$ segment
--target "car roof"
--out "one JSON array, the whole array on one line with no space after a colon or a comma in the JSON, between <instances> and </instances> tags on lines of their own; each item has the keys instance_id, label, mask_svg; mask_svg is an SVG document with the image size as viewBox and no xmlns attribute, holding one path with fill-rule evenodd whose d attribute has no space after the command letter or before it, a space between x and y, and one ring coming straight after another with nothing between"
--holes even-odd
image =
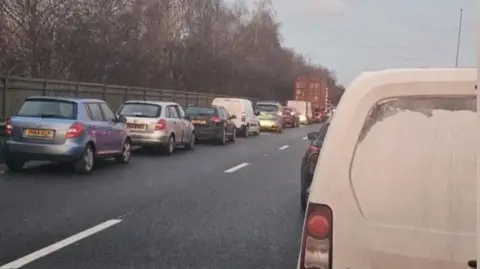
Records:
<instances>
[{"instance_id":1,"label":"car roof","mask_svg":"<svg viewBox=\"0 0 480 269\"><path fill-rule=\"evenodd\" d=\"M38 99L56 101L62 101L79 103L83 103L98 102L105 103L105 101L100 99L82 98L70 97L66 97L46 96L31 96L24 99L27 100Z\"/></svg>"},{"instance_id":2,"label":"car roof","mask_svg":"<svg viewBox=\"0 0 480 269\"><path fill-rule=\"evenodd\" d=\"M124 104L138 103L145 104L150 104L163 106L174 105L179 105L178 103L174 102L163 101L159 101L141 100L128 100L130 101L126 101Z\"/></svg>"},{"instance_id":3,"label":"car roof","mask_svg":"<svg viewBox=\"0 0 480 269\"><path fill-rule=\"evenodd\" d=\"M280 105L280 102L276 101L260 101L255 104L259 105L257 104L273 105Z\"/></svg>"}]
</instances>

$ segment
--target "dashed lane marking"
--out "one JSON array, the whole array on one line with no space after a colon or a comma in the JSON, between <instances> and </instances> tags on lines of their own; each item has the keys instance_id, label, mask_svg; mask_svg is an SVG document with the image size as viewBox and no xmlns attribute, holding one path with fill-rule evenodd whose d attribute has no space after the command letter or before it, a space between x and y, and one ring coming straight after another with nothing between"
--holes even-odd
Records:
<instances>
[{"instance_id":1,"label":"dashed lane marking","mask_svg":"<svg viewBox=\"0 0 480 269\"><path fill-rule=\"evenodd\" d=\"M288 148L289 146L290 145L285 145L281 147L280 146L279 150L284 150Z\"/></svg>"},{"instance_id":2,"label":"dashed lane marking","mask_svg":"<svg viewBox=\"0 0 480 269\"><path fill-rule=\"evenodd\" d=\"M19 268L25 265L34 261L50 254L85 238L108 228L121 222L121 219L112 219L107 221L74 235L34 252L30 254L20 258L7 264L0 266L0 269L14 269Z\"/></svg>"},{"instance_id":3,"label":"dashed lane marking","mask_svg":"<svg viewBox=\"0 0 480 269\"><path fill-rule=\"evenodd\" d=\"M309 138L306 136L301 139L303 140L307 140Z\"/></svg>"},{"instance_id":4,"label":"dashed lane marking","mask_svg":"<svg viewBox=\"0 0 480 269\"><path fill-rule=\"evenodd\" d=\"M251 164L247 163L242 163L240 164L235 166L231 168L224 171L224 173L234 173L234 172L239 170Z\"/></svg>"}]
</instances>

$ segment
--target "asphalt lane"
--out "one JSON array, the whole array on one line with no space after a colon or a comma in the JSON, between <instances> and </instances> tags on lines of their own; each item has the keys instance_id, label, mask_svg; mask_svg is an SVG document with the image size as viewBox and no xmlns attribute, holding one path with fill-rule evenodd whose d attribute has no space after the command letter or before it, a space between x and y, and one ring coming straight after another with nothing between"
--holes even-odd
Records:
<instances>
[{"instance_id":1,"label":"asphalt lane","mask_svg":"<svg viewBox=\"0 0 480 269\"><path fill-rule=\"evenodd\" d=\"M0 266L110 219L123 219L121 223L29 264L25 268L223 268L282 267L286 264L295 266L301 222L298 205L298 174L300 157L307 143L301 139L308 131L317 130L318 125L304 128L290 129L283 133L240 139L235 143L224 147L213 145L199 145L193 152L181 151L169 157L146 153L136 153L130 165L122 166L107 161L101 163L91 176L73 175L57 166L45 166L32 168L18 174L6 173L0 177L0 196L3 201L0 205ZM229 175L223 171L242 163L249 164Z\"/></svg>"}]
</instances>

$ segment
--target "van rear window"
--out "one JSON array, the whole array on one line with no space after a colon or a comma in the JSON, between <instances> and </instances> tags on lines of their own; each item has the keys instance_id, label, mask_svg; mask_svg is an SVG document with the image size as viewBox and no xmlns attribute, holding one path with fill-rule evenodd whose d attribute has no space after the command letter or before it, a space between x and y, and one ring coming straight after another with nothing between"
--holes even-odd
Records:
<instances>
[{"instance_id":1,"label":"van rear window","mask_svg":"<svg viewBox=\"0 0 480 269\"><path fill-rule=\"evenodd\" d=\"M126 103L119 109L118 114L125 116L136 117L151 118L155 118L160 117L162 108L160 105L145 103Z\"/></svg>"},{"instance_id":2,"label":"van rear window","mask_svg":"<svg viewBox=\"0 0 480 269\"><path fill-rule=\"evenodd\" d=\"M423 98L413 97L388 100L375 106L366 120L351 163L350 175L352 187L362 213L368 221L390 225L459 233L463 232L474 233L476 228L476 204L476 143L477 139L476 98L472 97L441 97Z\"/></svg>"},{"instance_id":3,"label":"van rear window","mask_svg":"<svg viewBox=\"0 0 480 269\"><path fill-rule=\"evenodd\" d=\"M56 118L59 119L77 119L77 104L73 102L61 100L37 99L27 99L23 104L19 110L16 116L29 117Z\"/></svg>"},{"instance_id":4,"label":"van rear window","mask_svg":"<svg viewBox=\"0 0 480 269\"><path fill-rule=\"evenodd\" d=\"M264 112L276 112L278 111L278 107L276 105L264 104L258 104L257 107L258 110Z\"/></svg>"}]
</instances>

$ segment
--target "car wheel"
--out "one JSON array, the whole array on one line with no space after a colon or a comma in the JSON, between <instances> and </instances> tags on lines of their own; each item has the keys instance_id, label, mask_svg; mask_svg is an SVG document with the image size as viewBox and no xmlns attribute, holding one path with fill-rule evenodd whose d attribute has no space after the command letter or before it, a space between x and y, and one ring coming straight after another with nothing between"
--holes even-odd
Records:
<instances>
[{"instance_id":1,"label":"car wheel","mask_svg":"<svg viewBox=\"0 0 480 269\"><path fill-rule=\"evenodd\" d=\"M25 160L16 158L17 159L7 158L9 157L5 158L5 163L7 167L10 171L15 172L22 170L26 162Z\"/></svg>"},{"instance_id":2,"label":"car wheel","mask_svg":"<svg viewBox=\"0 0 480 269\"><path fill-rule=\"evenodd\" d=\"M122 153L120 154L115 156L115 158L116 162L122 164L126 164L130 162L132 151L132 145L130 139L126 139L123 144Z\"/></svg>"},{"instance_id":3,"label":"car wheel","mask_svg":"<svg viewBox=\"0 0 480 269\"><path fill-rule=\"evenodd\" d=\"M236 139L236 128L233 128L232 134L230 138L230 142L234 143Z\"/></svg>"},{"instance_id":4,"label":"car wheel","mask_svg":"<svg viewBox=\"0 0 480 269\"><path fill-rule=\"evenodd\" d=\"M222 132L222 136L219 141L220 145L226 145L227 141L227 136L225 128Z\"/></svg>"},{"instance_id":5,"label":"car wheel","mask_svg":"<svg viewBox=\"0 0 480 269\"><path fill-rule=\"evenodd\" d=\"M241 129L243 129L242 131L242 135L244 138L248 138L249 134L249 126L245 126Z\"/></svg>"},{"instance_id":6,"label":"car wheel","mask_svg":"<svg viewBox=\"0 0 480 269\"><path fill-rule=\"evenodd\" d=\"M169 156L172 155L175 149L175 140L173 135L170 135L169 140L168 138L167 144L165 150L165 154Z\"/></svg>"},{"instance_id":7,"label":"car wheel","mask_svg":"<svg viewBox=\"0 0 480 269\"><path fill-rule=\"evenodd\" d=\"M87 144L84 150L82 157L74 163L74 171L77 173L83 174L91 172L94 166L95 160L95 153L93 148L91 144Z\"/></svg>"},{"instance_id":8,"label":"car wheel","mask_svg":"<svg viewBox=\"0 0 480 269\"><path fill-rule=\"evenodd\" d=\"M189 143L188 142L185 146L185 148L188 150L193 150L195 147L196 139L194 131L193 133L192 131Z\"/></svg>"}]
</instances>

